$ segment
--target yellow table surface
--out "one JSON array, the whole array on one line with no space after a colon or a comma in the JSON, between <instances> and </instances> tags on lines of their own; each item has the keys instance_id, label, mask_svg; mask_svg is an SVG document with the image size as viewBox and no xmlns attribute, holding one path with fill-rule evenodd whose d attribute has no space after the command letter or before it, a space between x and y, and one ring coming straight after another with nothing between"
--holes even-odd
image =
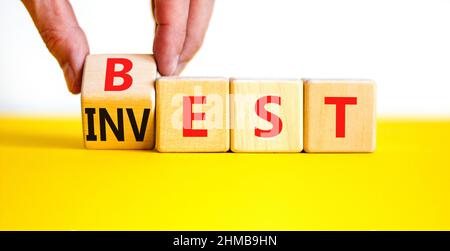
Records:
<instances>
[{"instance_id":1,"label":"yellow table surface","mask_svg":"<svg viewBox=\"0 0 450 251\"><path fill-rule=\"evenodd\" d=\"M155 230L335 230L450 229L450 120L395 120L383 119L378 121L376 153L370 154L238 154L233 153L213 154L163 154L150 151L87 150L83 148L81 125L81 119L4 118L0 119L0 229L19 230L49 229L80 230L138 229Z\"/></svg>"}]
</instances>

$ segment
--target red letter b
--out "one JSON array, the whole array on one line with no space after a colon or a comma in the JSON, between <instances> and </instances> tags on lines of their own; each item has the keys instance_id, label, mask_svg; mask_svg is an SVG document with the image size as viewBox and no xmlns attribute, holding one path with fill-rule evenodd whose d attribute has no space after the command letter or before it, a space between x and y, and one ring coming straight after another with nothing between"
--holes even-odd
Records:
<instances>
[{"instance_id":1,"label":"red letter b","mask_svg":"<svg viewBox=\"0 0 450 251\"><path fill-rule=\"evenodd\" d=\"M133 65L131 60L123 58L108 58L106 68L105 87L104 91L122 91L128 89L132 84L132 77L127 73L131 70ZM120 85L114 85L114 77L119 77L123 79L123 83ZM121 70L117 72L115 68L117 64L121 64L124 68Z\"/></svg>"}]
</instances>

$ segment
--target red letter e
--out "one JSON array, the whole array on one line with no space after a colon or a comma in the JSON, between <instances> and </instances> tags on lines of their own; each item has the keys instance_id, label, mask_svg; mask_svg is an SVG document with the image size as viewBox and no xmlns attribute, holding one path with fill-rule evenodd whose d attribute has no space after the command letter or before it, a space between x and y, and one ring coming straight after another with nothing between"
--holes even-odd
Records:
<instances>
[{"instance_id":1,"label":"red letter e","mask_svg":"<svg viewBox=\"0 0 450 251\"><path fill-rule=\"evenodd\" d=\"M184 96L183 99L183 137L207 137L207 130L205 129L192 129L192 121L195 120L205 120L205 113L192 113L192 105L195 104L205 104L206 102L206 96Z\"/></svg>"}]
</instances>

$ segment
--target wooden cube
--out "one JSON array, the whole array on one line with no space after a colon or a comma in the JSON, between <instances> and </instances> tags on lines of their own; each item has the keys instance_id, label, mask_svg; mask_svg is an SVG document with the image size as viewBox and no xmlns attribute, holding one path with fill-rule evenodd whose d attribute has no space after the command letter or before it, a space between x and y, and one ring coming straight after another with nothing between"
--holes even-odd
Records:
<instances>
[{"instance_id":1,"label":"wooden cube","mask_svg":"<svg viewBox=\"0 0 450 251\"><path fill-rule=\"evenodd\" d=\"M376 111L375 106L375 82L368 80L304 80L304 92L305 96L304 105L304 147L306 152L373 152L375 148Z\"/></svg>"},{"instance_id":2,"label":"wooden cube","mask_svg":"<svg viewBox=\"0 0 450 251\"><path fill-rule=\"evenodd\" d=\"M230 84L231 94L231 150L234 152L300 152L303 148L303 115L303 86L301 80L264 80L232 79Z\"/></svg>"},{"instance_id":3,"label":"wooden cube","mask_svg":"<svg viewBox=\"0 0 450 251\"><path fill-rule=\"evenodd\" d=\"M156 148L159 152L225 152L229 150L229 80L225 78L194 78L172 77L164 77L158 79L156 82L157 103Z\"/></svg>"},{"instance_id":4,"label":"wooden cube","mask_svg":"<svg viewBox=\"0 0 450 251\"><path fill-rule=\"evenodd\" d=\"M155 106L155 80L157 73L155 60L152 55L89 55L86 59L83 76L81 95L83 128L85 147L95 149L150 149L154 148Z\"/></svg>"}]
</instances>

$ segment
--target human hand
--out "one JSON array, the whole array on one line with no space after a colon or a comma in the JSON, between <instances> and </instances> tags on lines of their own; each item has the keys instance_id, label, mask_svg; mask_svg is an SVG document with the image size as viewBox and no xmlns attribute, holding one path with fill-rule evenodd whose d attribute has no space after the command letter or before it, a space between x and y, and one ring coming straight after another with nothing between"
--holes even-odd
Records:
<instances>
[{"instance_id":1,"label":"human hand","mask_svg":"<svg viewBox=\"0 0 450 251\"><path fill-rule=\"evenodd\" d=\"M159 72L163 75L178 75L201 47L209 22L215 0L153 0L152 4L156 25L155 37L153 45L153 49ZM77 21L73 10L68 0L22 0L47 47L51 53L57 60L63 71L69 91L75 94L80 92L84 61L89 52L89 48L86 36Z\"/></svg>"},{"instance_id":2,"label":"human hand","mask_svg":"<svg viewBox=\"0 0 450 251\"><path fill-rule=\"evenodd\" d=\"M154 54L158 65L159 72L163 75L176 75L180 74L187 64L194 56L201 46L208 27L209 22L213 10L214 0L152 0L154 14L156 25L155 37L153 47Z\"/></svg>"}]
</instances>

